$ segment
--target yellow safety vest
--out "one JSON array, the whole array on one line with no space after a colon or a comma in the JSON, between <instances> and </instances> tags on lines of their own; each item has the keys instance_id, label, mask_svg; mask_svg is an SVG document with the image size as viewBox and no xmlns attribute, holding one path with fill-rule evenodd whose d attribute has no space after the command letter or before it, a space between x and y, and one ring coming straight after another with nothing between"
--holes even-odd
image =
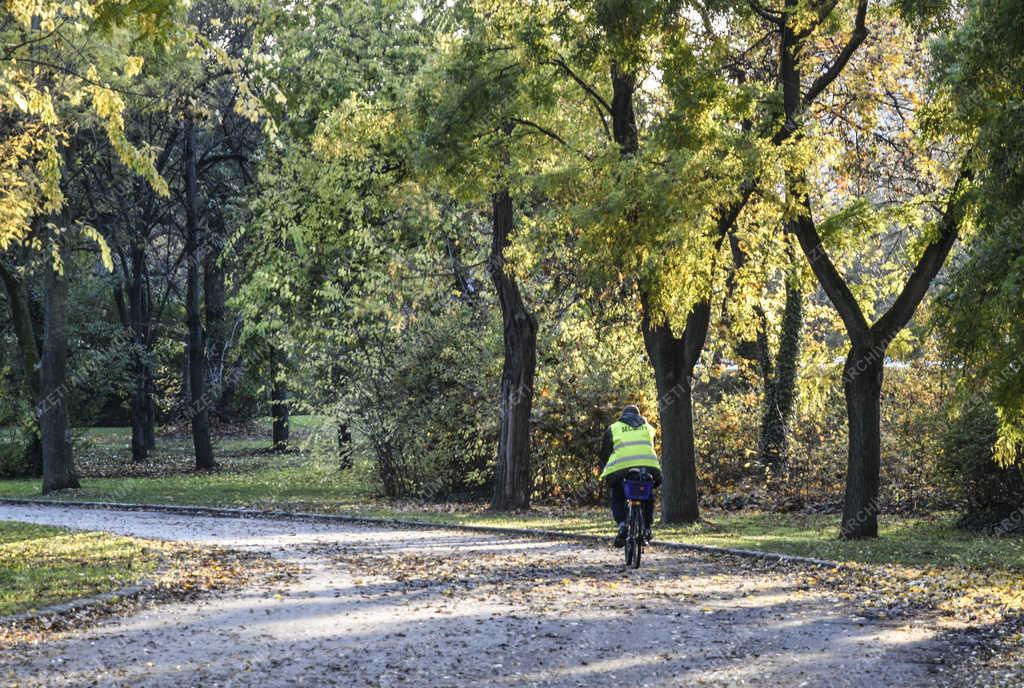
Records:
<instances>
[{"instance_id":1,"label":"yellow safety vest","mask_svg":"<svg viewBox=\"0 0 1024 688\"><path fill-rule=\"evenodd\" d=\"M612 434L612 452L599 478L604 478L610 474L624 469L645 467L660 469L660 463L654 449L654 430L649 424L645 423L638 427L634 427L622 421L618 421L610 426Z\"/></svg>"}]
</instances>

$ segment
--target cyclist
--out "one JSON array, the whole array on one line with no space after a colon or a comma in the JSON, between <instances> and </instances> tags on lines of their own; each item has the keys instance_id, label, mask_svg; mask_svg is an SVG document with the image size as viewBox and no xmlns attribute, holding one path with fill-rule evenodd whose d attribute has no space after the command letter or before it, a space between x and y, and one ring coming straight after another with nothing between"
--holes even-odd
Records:
<instances>
[{"instance_id":1,"label":"cyclist","mask_svg":"<svg viewBox=\"0 0 1024 688\"><path fill-rule=\"evenodd\" d=\"M619 419L605 431L600 458L605 467L599 478L605 479L610 488L612 516L619 528L614 544L617 548L625 545L627 509L622 482L629 470L641 468L646 470L653 476L656 488L661 482L660 463L654 448L654 430L643 417L635 404L625 406ZM645 539L649 540L651 536L650 529L653 519L653 499L644 503Z\"/></svg>"}]
</instances>

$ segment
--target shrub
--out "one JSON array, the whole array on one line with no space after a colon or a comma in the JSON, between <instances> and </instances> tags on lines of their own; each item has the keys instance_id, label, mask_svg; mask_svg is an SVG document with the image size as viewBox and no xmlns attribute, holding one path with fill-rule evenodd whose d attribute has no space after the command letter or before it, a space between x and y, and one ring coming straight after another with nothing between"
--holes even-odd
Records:
<instances>
[{"instance_id":1,"label":"shrub","mask_svg":"<svg viewBox=\"0 0 1024 688\"><path fill-rule=\"evenodd\" d=\"M496 352L493 339L485 335L467 335L481 330L477 312L455 301L439 313L411 317L382 337L366 337L339 413L352 419L357 432L357 449L367 450L375 459L378 474L387 496L438 499L483 494L490 479L497 437L497 384L500 377L500 350Z\"/></svg>"},{"instance_id":2,"label":"shrub","mask_svg":"<svg viewBox=\"0 0 1024 688\"><path fill-rule=\"evenodd\" d=\"M25 399L15 394L5 393L0 396L0 478L14 478L34 475L38 469L33 465L29 451L35 436L36 428L32 415L32 407Z\"/></svg>"},{"instance_id":3,"label":"shrub","mask_svg":"<svg viewBox=\"0 0 1024 688\"><path fill-rule=\"evenodd\" d=\"M943 435L943 450L939 465L952 492L963 501L966 511L961 526L986 531L1021 530L1021 511L1024 507L1024 469L1019 462L1014 466L1003 468L994 461L993 448L997 436L998 422L994 408L987 402L967 403L949 423Z\"/></svg>"},{"instance_id":4,"label":"shrub","mask_svg":"<svg viewBox=\"0 0 1024 688\"><path fill-rule=\"evenodd\" d=\"M542 325L537 380L533 403L532 456L535 475L535 497L577 503L592 503L600 498L602 487L597 478L600 468L599 454L605 429L617 419L625 403L637 403L653 425L657 426L657 406L653 383L648 374L642 346L632 329L595 326L586 320L574 320L553 332Z\"/></svg>"}]
</instances>

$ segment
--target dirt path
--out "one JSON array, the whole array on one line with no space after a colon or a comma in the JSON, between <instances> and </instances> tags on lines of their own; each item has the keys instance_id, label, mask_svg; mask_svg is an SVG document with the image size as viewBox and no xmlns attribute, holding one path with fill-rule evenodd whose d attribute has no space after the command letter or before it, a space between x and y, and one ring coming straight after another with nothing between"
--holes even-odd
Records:
<instances>
[{"instance_id":1,"label":"dirt path","mask_svg":"<svg viewBox=\"0 0 1024 688\"><path fill-rule=\"evenodd\" d=\"M350 686L858 686L932 686L932 662L941 649L929 624L889 623L860 618L848 602L796 583L795 576L762 563L676 551L653 551L641 571L624 571L617 551L578 544L436 529L411 529L250 519L191 517L159 513L0 505L0 518L263 551L302 565L306 570L292 586L270 594L254 588L205 599L201 604L163 604L128 618L108 621L79 635L34 647L5 650L0 658L0 685L251 686L331 685Z\"/></svg>"}]
</instances>

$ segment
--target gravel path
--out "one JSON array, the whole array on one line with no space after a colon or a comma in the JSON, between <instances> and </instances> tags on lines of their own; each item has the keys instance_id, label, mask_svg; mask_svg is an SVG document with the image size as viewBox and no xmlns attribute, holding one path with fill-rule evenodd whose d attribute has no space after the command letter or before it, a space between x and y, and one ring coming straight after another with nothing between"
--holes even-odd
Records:
<instances>
[{"instance_id":1,"label":"gravel path","mask_svg":"<svg viewBox=\"0 0 1024 688\"><path fill-rule=\"evenodd\" d=\"M377 686L847 686L928 686L938 677L929 670L942 647L929 623L889 623L861 618L850 604L824 590L808 589L783 567L699 553L653 550L640 571L624 571L618 551L574 543L447 530L186 516L150 512L89 510L66 507L0 505L0 519L101 530L135 536L258 550L304 566L304 573L286 588L270 593L256 587L207 598L196 604L163 604L126 618L110 620L80 634L36 646L6 649L0 657L0 683L22 686L281 686L304 685Z\"/></svg>"}]
</instances>

